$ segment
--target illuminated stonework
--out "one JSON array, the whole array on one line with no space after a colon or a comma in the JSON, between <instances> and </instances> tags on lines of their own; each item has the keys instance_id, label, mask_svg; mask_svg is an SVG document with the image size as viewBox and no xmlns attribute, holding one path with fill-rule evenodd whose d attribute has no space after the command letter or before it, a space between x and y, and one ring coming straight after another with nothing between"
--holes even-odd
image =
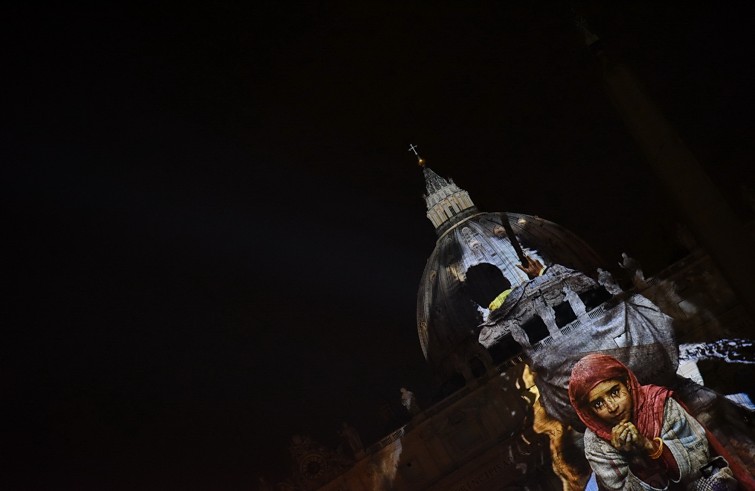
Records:
<instances>
[{"instance_id":1,"label":"illuminated stonework","mask_svg":"<svg viewBox=\"0 0 755 491\"><path fill-rule=\"evenodd\" d=\"M461 213L468 210L472 211L476 211L474 204L469 196L468 192L460 188L454 183L452 179L447 180L439 176L429 168L425 167L423 171L425 177L427 193L424 197L427 205L427 216L435 228L440 232L444 225L451 222L454 217L459 218Z\"/></svg>"},{"instance_id":2,"label":"illuminated stonework","mask_svg":"<svg viewBox=\"0 0 755 491\"><path fill-rule=\"evenodd\" d=\"M479 211L472 202L467 191L459 187L450 179L446 180L425 166L423 172L425 178L427 215L435 227L438 238L435 248L429 258L419 286L417 310L417 327L421 347L436 376L442 381L453 377L460 381L457 358L462 364L484 362L479 355L477 339L481 325L487 319L490 300L482 301L475 297L474 291L496 289L499 285L484 279L477 281L470 277L470 270L480 268L497 271L503 282L515 287L526 282L529 277L517 266L521 262L502 222L506 215L525 255L546 265L559 264L581 271L594 271L601 262L593 250L578 237L561 226L538 217L513 213L491 213ZM502 291L494 290L492 299Z\"/></svg>"}]
</instances>

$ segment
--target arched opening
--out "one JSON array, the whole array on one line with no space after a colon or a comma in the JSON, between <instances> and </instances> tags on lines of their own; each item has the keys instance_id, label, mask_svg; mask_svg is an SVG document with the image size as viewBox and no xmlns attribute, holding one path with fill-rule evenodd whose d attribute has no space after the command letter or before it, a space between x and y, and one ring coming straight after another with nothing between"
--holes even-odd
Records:
<instances>
[{"instance_id":1,"label":"arched opening","mask_svg":"<svg viewBox=\"0 0 755 491\"><path fill-rule=\"evenodd\" d=\"M465 292L479 305L486 309L494 299L503 292L511 288L511 284L499 268L489 263L479 263L469 268L466 272L466 278L463 284Z\"/></svg>"}]
</instances>

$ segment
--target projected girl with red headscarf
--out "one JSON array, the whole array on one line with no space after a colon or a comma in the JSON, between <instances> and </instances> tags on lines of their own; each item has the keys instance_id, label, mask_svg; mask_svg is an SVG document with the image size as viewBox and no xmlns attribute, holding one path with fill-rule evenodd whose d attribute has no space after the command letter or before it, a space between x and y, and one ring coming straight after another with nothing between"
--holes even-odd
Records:
<instances>
[{"instance_id":1,"label":"projected girl with red headscarf","mask_svg":"<svg viewBox=\"0 0 755 491\"><path fill-rule=\"evenodd\" d=\"M584 435L585 455L591 466L601 489L618 490L687 489L723 490L732 489L736 486L732 471L721 457L710 460L709 444L705 429L674 400L669 389L653 385L640 385L633 372L616 359L603 354L590 354L581 359L573 368L568 390L570 400L578 416L587 428Z\"/></svg>"}]
</instances>

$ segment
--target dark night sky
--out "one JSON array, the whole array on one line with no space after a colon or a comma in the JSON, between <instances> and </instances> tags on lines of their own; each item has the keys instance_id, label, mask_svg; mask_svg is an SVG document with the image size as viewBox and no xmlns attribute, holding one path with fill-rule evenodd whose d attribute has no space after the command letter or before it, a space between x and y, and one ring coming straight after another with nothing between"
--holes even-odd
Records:
<instances>
[{"instance_id":1,"label":"dark night sky","mask_svg":"<svg viewBox=\"0 0 755 491\"><path fill-rule=\"evenodd\" d=\"M351 421L370 444L391 428L379 415L383 404L399 412L399 387L406 384L427 402L433 393L415 330L416 287L436 238L424 210L422 177L406 147L415 142L434 170L463 186L482 210L533 213L566 226L590 242L612 265L624 250L641 260L651 274L679 255L671 227L675 216L601 89L598 73L571 22L570 9L559 2L443 2L434 6L369 2L315 2L296 7L279 2L213 3L201 8L101 6L86 10L64 5L7 8L6 108L2 136L7 262L11 266L3 397L12 417L5 419L4 458L16 472L5 475L3 489L252 490L261 474L274 481L288 470L287 444L299 432L335 448L340 421ZM754 187L755 127L753 6L640 1L619 7L588 1L575 4L611 48L633 67L740 215L746 216L737 185Z\"/></svg>"}]
</instances>

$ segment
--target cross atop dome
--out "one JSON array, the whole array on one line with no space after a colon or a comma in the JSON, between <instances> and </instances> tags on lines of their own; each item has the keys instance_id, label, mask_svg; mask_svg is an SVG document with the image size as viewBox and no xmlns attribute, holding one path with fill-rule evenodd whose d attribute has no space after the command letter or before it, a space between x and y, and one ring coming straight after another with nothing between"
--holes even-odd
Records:
<instances>
[{"instance_id":1,"label":"cross atop dome","mask_svg":"<svg viewBox=\"0 0 755 491\"><path fill-rule=\"evenodd\" d=\"M419 166L424 168L425 164L425 160L421 158L421 157L417 151L418 146L411 143L408 151L414 153L418 160L418 164Z\"/></svg>"}]
</instances>

